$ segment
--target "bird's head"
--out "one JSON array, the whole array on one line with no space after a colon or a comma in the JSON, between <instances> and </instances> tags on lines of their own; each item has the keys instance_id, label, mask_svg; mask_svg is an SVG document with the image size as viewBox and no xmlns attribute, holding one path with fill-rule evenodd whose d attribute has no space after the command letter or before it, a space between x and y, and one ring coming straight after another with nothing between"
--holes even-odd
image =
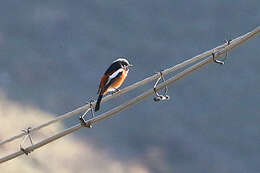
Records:
<instances>
[{"instance_id":1,"label":"bird's head","mask_svg":"<svg viewBox=\"0 0 260 173\"><path fill-rule=\"evenodd\" d=\"M123 68L130 69L128 68L133 66L133 65L129 63L129 62L126 58L122 57L119 58L113 62L120 62L120 63Z\"/></svg>"}]
</instances>

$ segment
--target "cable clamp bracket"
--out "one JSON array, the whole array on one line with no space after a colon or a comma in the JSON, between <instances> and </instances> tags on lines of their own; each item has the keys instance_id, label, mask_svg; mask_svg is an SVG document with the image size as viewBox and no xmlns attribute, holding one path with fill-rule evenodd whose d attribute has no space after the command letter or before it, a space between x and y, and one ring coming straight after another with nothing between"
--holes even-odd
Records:
<instances>
[{"instance_id":1,"label":"cable clamp bracket","mask_svg":"<svg viewBox=\"0 0 260 173\"><path fill-rule=\"evenodd\" d=\"M82 114L79 118L81 125L82 126L90 128L92 128L91 122L90 121L86 121L84 118L90 110L91 114L91 118L94 118L95 114L94 116L94 109L93 102L96 101L92 99L89 101L89 105L90 105L89 109L86 110L83 115Z\"/></svg>"},{"instance_id":2,"label":"cable clamp bracket","mask_svg":"<svg viewBox=\"0 0 260 173\"><path fill-rule=\"evenodd\" d=\"M32 147L33 145L33 143L32 138L30 133L32 128L33 127L29 127L26 129L24 129L21 131L25 133L25 136L23 138L21 143L20 144L20 150L24 152L24 154L28 155L29 153L33 151L34 150L28 151L23 147L23 145L27 139L28 137L29 139Z\"/></svg>"},{"instance_id":3,"label":"cable clamp bracket","mask_svg":"<svg viewBox=\"0 0 260 173\"><path fill-rule=\"evenodd\" d=\"M214 51L212 54L213 61L218 64L223 65L224 65L224 63L226 60L228 55L228 51L226 51L225 56L223 59L224 60L219 60L215 58L216 51L215 53ZM225 47L228 46L229 46L232 40L230 38L229 40L225 40L225 44L227 45L223 48L227 48Z\"/></svg>"},{"instance_id":4,"label":"cable clamp bracket","mask_svg":"<svg viewBox=\"0 0 260 173\"><path fill-rule=\"evenodd\" d=\"M153 89L154 91L155 97L152 99L156 102L164 100L169 100L170 98L170 97L168 94L167 96L168 88L166 85L164 88L164 92L163 94L159 94L158 91L158 89L156 88L160 80L162 79L163 82L165 82L165 79L163 75L162 71L158 72L160 75L160 77L159 77L154 85Z\"/></svg>"}]
</instances>

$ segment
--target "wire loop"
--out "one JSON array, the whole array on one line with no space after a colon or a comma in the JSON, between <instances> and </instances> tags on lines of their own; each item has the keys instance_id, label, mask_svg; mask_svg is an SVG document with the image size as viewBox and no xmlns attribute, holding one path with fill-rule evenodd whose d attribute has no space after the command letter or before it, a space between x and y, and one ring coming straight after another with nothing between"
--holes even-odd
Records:
<instances>
[{"instance_id":1,"label":"wire loop","mask_svg":"<svg viewBox=\"0 0 260 173\"><path fill-rule=\"evenodd\" d=\"M94 107L92 103L96 101L93 99L92 98L89 102L90 107L88 107L90 108L86 110L83 115L82 114L79 118L81 125L85 127L92 128L92 126L90 122L86 122L84 118L90 110L91 114L91 118L94 118L95 114L94 116Z\"/></svg>"},{"instance_id":2,"label":"wire loop","mask_svg":"<svg viewBox=\"0 0 260 173\"><path fill-rule=\"evenodd\" d=\"M23 145L27 139L28 138L29 138L31 145L32 146L33 146L33 142L30 134L30 129L31 131L32 127L28 127L27 129L23 129L22 132L24 132L26 134L23 138L21 143L20 144L20 150L24 152L24 154L28 155L29 153L33 151L34 150L28 151L25 149L24 149Z\"/></svg>"},{"instance_id":3,"label":"wire loop","mask_svg":"<svg viewBox=\"0 0 260 173\"><path fill-rule=\"evenodd\" d=\"M183 62L175 66L165 70L163 74L167 74L173 72L199 60L203 58L208 57L204 61L198 62L190 67L179 73L175 76L167 80L167 82L162 85L168 85L172 84L178 80L182 78L196 70L212 62L212 57L207 56L214 51L212 49ZM115 114L120 112L138 103L154 93L153 90L149 90L132 99L126 103L116 107L115 108L92 119L87 122L95 123L101 121L110 117ZM51 136L46 138L31 146L29 150L40 148L58 139L74 132L82 128L81 124L77 124ZM260 34L260 26L251 31L235 39L234 42L232 40L232 45L229 49L233 49L250 39L254 37L258 34ZM77 109L69 113L63 115L39 126L31 129L31 133L33 130L37 130L55 122L62 120L69 117L82 111L82 109ZM134 88L137 88L137 86L143 85L157 78L155 75L150 77L136 83L123 90L119 95L125 93ZM13 159L23 154L21 151L17 151L0 158L0 163L3 163ZM20 137L25 133L21 133L4 141L0 141L0 145L4 143L9 142ZM106 101L114 97L107 97ZM86 108L90 105L86 105L82 108ZM222 45L218 47L226 46ZM222 51L220 54L224 54ZM219 47L214 48L216 49Z\"/></svg>"},{"instance_id":4,"label":"wire loop","mask_svg":"<svg viewBox=\"0 0 260 173\"><path fill-rule=\"evenodd\" d=\"M230 40L225 40L225 44L228 44L225 46L229 46L232 40L233 39L228 39ZM224 62L227 58L228 56L228 51L227 50L224 58Z\"/></svg>"},{"instance_id":5,"label":"wire loop","mask_svg":"<svg viewBox=\"0 0 260 173\"><path fill-rule=\"evenodd\" d=\"M222 65L224 65L224 61L219 60L215 58L215 52L212 53L212 58L215 63Z\"/></svg>"},{"instance_id":6,"label":"wire loop","mask_svg":"<svg viewBox=\"0 0 260 173\"><path fill-rule=\"evenodd\" d=\"M215 58L215 53L213 50L212 55L213 61L218 64L223 65L224 65L224 63L226 60L228 55L228 51L226 51L225 56L223 59L224 60L219 60ZM223 48L226 48L226 46L231 45L230 44L232 40L230 38L229 40L225 40L225 44L227 45Z\"/></svg>"},{"instance_id":7,"label":"wire loop","mask_svg":"<svg viewBox=\"0 0 260 173\"><path fill-rule=\"evenodd\" d=\"M159 72L160 76L157 80L156 83L155 83L153 88L155 96L155 97L152 99L156 102L164 100L168 100L171 98L169 97L171 96L167 95L168 89L167 84L164 88L164 92L163 94L159 94L157 88L156 88L160 80L162 79L163 82L165 82L165 79L163 75L162 70Z\"/></svg>"}]
</instances>

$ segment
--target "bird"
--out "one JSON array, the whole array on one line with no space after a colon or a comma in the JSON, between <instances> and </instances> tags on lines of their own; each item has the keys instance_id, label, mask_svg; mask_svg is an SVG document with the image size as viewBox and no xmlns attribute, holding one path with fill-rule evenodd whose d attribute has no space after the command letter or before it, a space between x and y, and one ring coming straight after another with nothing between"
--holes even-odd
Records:
<instances>
[{"instance_id":1,"label":"bird","mask_svg":"<svg viewBox=\"0 0 260 173\"><path fill-rule=\"evenodd\" d=\"M105 72L100 81L100 82L97 94L98 94L98 98L95 107L95 112L97 112L100 108L100 104L102 99L104 95L110 92L114 93L120 90L118 88L122 85L125 80L127 76L129 71L129 67L132 67L133 65L129 63L127 59L124 57L120 57L114 61L113 62L108 68Z\"/></svg>"}]
</instances>

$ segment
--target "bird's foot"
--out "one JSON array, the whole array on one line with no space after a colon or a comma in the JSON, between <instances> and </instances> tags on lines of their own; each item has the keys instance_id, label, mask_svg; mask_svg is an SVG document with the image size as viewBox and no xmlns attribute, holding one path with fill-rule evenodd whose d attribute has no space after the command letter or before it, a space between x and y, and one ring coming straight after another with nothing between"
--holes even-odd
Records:
<instances>
[{"instance_id":1,"label":"bird's foot","mask_svg":"<svg viewBox=\"0 0 260 173\"><path fill-rule=\"evenodd\" d=\"M116 88L116 89L113 90L115 91L111 91L111 95L113 95L120 91L120 90Z\"/></svg>"}]
</instances>

